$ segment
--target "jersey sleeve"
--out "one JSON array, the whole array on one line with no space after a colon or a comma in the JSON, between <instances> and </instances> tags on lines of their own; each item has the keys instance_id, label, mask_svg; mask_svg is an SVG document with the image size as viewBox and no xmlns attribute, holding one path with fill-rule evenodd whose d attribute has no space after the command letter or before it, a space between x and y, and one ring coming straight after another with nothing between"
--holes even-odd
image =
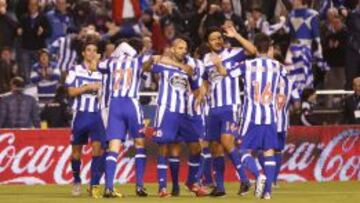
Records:
<instances>
[{"instance_id":1,"label":"jersey sleeve","mask_svg":"<svg viewBox=\"0 0 360 203\"><path fill-rule=\"evenodd\" d=\"M233 68L229 69L227 69L227 75L234 78L237 77L241 76L245 71L246 70L246 66L245 62L243 62L239 64Z\"/></svg>"},{"instance_id":2,"label":"jersey sleeve","mask_svg":"<svg viewBox=\"0 0 360 203\"><path fill-rule=\"evenodd\" d=\"M75 87L76 74L74 70L70 70L66 78L65 82L65 86L68 87Z\"/></svg>"},{"instance_id":3,"label":"jersey sleeve","mask_svg":"<svg viewBox=\"0 0 360 203\"><path fill-rule=\"evenodd\" d=\"M232 56L233 54L233 59L237 62L241 62L245 60L246 58L245 50L242 48L231 48L230 53Z\"/></svg>"},{"instance_id":4,"label":"jersey sleeve","mask_svg":"<svg viewBox=\"0 0 360 203\"><path fill-rule=\"evenodd\" d=\"M200 88L202 84L203 80L203 77L202 77L204 73L204 66L201 61L196 61L195 73L190 79L191 88L192 90L196 90Z\"/></svg>"},{"instance_id":5,"label":"jersey sleeve","mask_svg":"<svg viewBox=\"0 0 360 203\"><path fill-rule=\"evenodd\" d=\"M112 68L110 68L113 63L114 63L114 59L112 58L110 58L99 62L98 67L98 71L104 74L110 73L111 69Z\"/></svg>"},{"instance_id":6,"label":"jersey sleeve","mask_svg":"<svg viewBox=\"0 0 360 203\"><path fill-rule=\"evenodd\" d=\"M164 67L159 64L153 64L152 68L152 72L155 73L161 73L164 69Z\"/></svg>"}]
</instances>

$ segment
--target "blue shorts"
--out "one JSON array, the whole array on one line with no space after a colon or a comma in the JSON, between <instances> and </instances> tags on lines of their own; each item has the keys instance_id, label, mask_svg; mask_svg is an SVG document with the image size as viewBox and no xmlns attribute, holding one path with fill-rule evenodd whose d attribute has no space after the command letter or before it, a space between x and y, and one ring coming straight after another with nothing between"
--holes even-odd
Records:
<instances>
[{"instance_id":1,"label":"blue shorts","mask_svg":"<svg viewBox=\"0 0 360 203\"><path fill-rule=\"evenodd\" d=\"M241 141L240 148L242 150L262 150L277 149L279 145L278 146L278 142L277 127L275 123L267 125L257 125L253 123L250 123L244 135L245 136L240 137Z\"/></svg>"},{"instance_id":2,"label":"blue shorts","mask_svg":"<svg viewBox=\"0 0 360 203\"><path fill-rule=\"evenodd\" d=\"M103 145L104 148L106 139L105 130L102 120L101 113L99 112L83 112L77 111L74 115L72 126L71 145L84 145L88 143L89 138L93 141L100 141Z\"/></svg>"},{"instance_id":3,"label":"blue shorts","mask_svg":"<svg viewBox=\"0 0 360 203\"><path fill-rule=\"evenodd\" d=\"M138 101L134 99L130 98L112 98L110 104L109 110L108 125L106 131L107 137L107 141L114 140L112 139L117 139L123 141L127 140L127 134L133 139L140 138L144 138L143 127L144 129L143 119L143 115L142 110Z\"/></svg>"},{"instance_id":4,"label":"blue shorts","mask_svg":"<svg viewBox=\"0 0 360 203\"><path fill-rule=\"evenodd\" d=\"M205 134L205 130L204 121L203 117L199 115L195 116L186 115L186 118L183 120L184 124L186 127L176 138L176 142L187 142L185 143L197 142L200 140L199 139L203 138Z\"/></svg>"},{"instance_id":5,"label":"blue shorts","mask_svg":"<svg viewBox=\"0 0 360 203\"><path fill-rule=\"evenodd\" d=\"M275 149L279 151L280 151L284 150L286 142L286 132L279 132L277 133L278 135L278 148Z\"/></svg>"},{"instance_id":6,"label":"blue shorts","mask_svg":"<svg viewBox=\"0 0 360 203\"><path fill-rule=\"evenodd\" d=\"M228 105L222 107L212 108L210 109L209 114L206 120L206 125L207 129L205 139L203 140L212 141L220 141L220 136L223 134L228 134L236 136L238 133L239 126L240 120L240 105Z\"/></svg>"},{"instance_id":7,"label":"blue shorts","mask_svg":"<svg viewBox=\"0 0 360 203\"><path fill-rule=\"evenodd\" d=\"M192 142L198 142L201 135L201 130L198 129L195 123L196 121L199 125L200 122L202 127L203 125L202 121L191 117L186 114L179 113L175 112L170 112L166 107L158 107L156 115L155 122L156 133L154 137L153 136L153 141L160 144L166 144L184 141L189 143Z\"/></svg>"}]
</instances>

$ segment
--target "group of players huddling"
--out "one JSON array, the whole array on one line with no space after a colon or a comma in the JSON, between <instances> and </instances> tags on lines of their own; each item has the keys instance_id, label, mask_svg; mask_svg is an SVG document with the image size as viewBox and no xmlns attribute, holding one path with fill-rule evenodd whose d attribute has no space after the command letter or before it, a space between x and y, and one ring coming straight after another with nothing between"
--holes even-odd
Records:
<instances>
[{"instance_id":1,"label":"group of players huddling","mask_svg":"<svg viewBox=\"0 0 360 203\"><path fill-rule=\"evenodd\" d=\"M245 39L231 25L221 28L210 28L205 37L209 50L201 60L192 58L188 52L188 43L186 38L176 37L173 41L167 55L150 56L142 55L137 43L130 42L119 45L111 58L100 61L96 42L86 42L82 48L83 62L70 70L66 80L69 96L73 98L74 117L72 124L72 153L71 164L74 178L73 195L80 195L81 189L80 171L82 146L91 138L92 150L91 175L89 194L95 198L103 197L108 198L124 196L114 189L114 178L119 152L125 139L129 137L134 140L135 152L136 196L148 196L143 182L146 160L145 137L142 110L139 101L139 88L143 72L150 72L157 75L159 84L157 100L157 111L154 123L155 132L152 140L158 144L157 171L159 188L158 193L159 197L179 196L179 182L178 184L180 143L185 142L189 150L188 171L185 186L197 196L222 196L226 195L224 184L225 161L224 157L226 153L240 177L240 187L239 194L243 195L250 190L251 185L245 171L249 170L256 178L254 195L258 198L270 199L272 183L276 180L281 161L281 155L274 153L283 149L287 125L287 111L292 91L291 81L287 77L287 72L280 62L273 59L273 49L271 39L262 33L255 37L254 44ZM236 39L243 47L225 47L224 37ZM167 171L169 165L174 186L170 194L167 190ZM103 172L105 172L105 190L100 190L99 183ZM101 102L99 91L103 95L110 94L110 101ZM253 156L255 152L263 169L259 169ZM242 100L240 88L242 83L244 95Z\"/></svg>"}]
</instances>

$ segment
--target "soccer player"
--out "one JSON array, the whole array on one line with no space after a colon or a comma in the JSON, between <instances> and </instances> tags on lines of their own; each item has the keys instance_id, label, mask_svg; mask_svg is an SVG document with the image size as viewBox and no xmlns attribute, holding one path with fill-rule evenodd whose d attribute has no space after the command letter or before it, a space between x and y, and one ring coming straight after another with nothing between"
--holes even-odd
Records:
<instances>
[{"instance_id":1,"label":"soccer player","mask_svg":"<svg viewBox=\"0 0 360 203\"><path fill-rule=\"evenodd\" d=\"M286 80L286 71L278 61L272 59L273 51L270 38L264 34L258 34L255 38L254 43L258 51L258 55L255 59L247 60L234 68L228 70L219 66L218 71L223 75L228 75L235 78L242 76L244 84L244 105L242 115L243 119L241 126L241 141L240 150L262 150L264 154L264 171L266 178L258 178L255 191L255 196L259 198L271 199L271 186L274 178L276 165L274 154L274 149L278 149L277 126L276 97L280 79Z\"/></svg>"},{"instance_id":2,"label":"soccer player","mask_svg":"<svg viewBox=\"0 0 360 203\"><path fill-rule=\"evenodd\" d=\"M90 195L95 198L101 197L99 183L102 173L101 169L103 168L102 157L102 149L105 139L105 131L100 113L99 104L98 93L101 87L101 83L102 77L101 73L97 71L97 65L95 60L97 53L97 44L94 42L87 42L83 45L82 52L84 59L82 64L76 66L70 70L66 80L66 84L69 96L73 99L72 104L72 108L74 112L72 124L72 133L71 140L72 150L71 163L74 179L74 183L72 193L75 196L79 196L81 192L81 184L80 173L82 146L88 143L88 139L91 138L92 152L91 172L90 191Z\"/></svg>"},{"instance_id":3,"label":"soccer player","mask_svg":"<svg viewBox=\"0 0 360 203\"><path fill-rule=\"evenodd\" d=\"M105 190L104 197L109 198L118 197L122 197L122 194L114 190L113 182L116 169L116 165L119 151L123 141L127 140L127 133L135 142L136 191L137 196L144 197L148 195L144 186L143 178L145 170L146 161L145 140L143 129L144 127L142 110L139 101L139 90L141 79L141 75L143 71L149 71L154 60L148 56L139 54L135 57L133 57L135 53L140 53L143 45L140 40L134 38L128 41L129 45L123 51L129 54L120 54L121 50L116 49L114 55L117 56L114 60L111 59L100 62L98 68L101 72L109 74L112 79L111 90L111 95L109 111L108 124L106 131L107 135L107 141L109 141L109 148L106 157L105 184Z\"/></svg>"},{"instance_id":4,"label":"soccer player","mask_svg":"<svg viewBox=\"0 0 360 203\"><path fill-rule=\"evenodd\" d=\"M144 126L142 110L138 100L142 69L146 68L151 64L147 61L148 57L142 56L132 58L128 55L124 54L117 57L114 60L110 59L100 62L98 68L103 73L107 73L112 78L111 87L111 95L109 111L108 124L106 132L109 143L108 151L106 157L105 184L105 188L104 197L109 198L118 197L122 197L123 195L114 190L114 186L113 185L119 151L121 147L121 142L126 140L127 133L133 140L134 138L136 152L135 156L136 178L136 194L139 196L147 196L147 193L143 185L143 178L145 170L146 159L145 142L144 135L142 131ZM128 42L139 54L142 48L142 44L139 40L133 39Z\"/></svg>"},{"instance_id":5,"label":"soccer player","mask_svg":"<svg viewBox=\"0 0 360 203\"><path fill-rule=\"evenodd\" d=\"M172 189L171 196L179 196L180 189L178 181L180 164L180 160L179 157L181 149L180 143L185 142L189 150L188 169L187 179L185 185L189 191L194 192L198 196L204 196L209 195L207 191L200 187L200 178L202 177L202 173L198 174L200 167L202 146L200 144L200 139L204 137L205 131L204 109L202 105L197 104L196 97L199 93L199 89L202 83L202 76L204 71L204 67L202 61L186 56L184 62L190 65L194 68L194 76L191 78L193 86L193 91L189 91L185 98L186 100L186 113L184 125L188 127L183 129L183 133L185 137L177 137L175 143L170 144L169 152L170 156L168 160L172 179Z\"/></svg>"},{"instance_id":6,"label":"soccer player","mask_svg":"<svg viewBox=\"0 0 360 203\"><path fill-rule=\"evenodd\" d=\"M157 103L158 107L155 121L156 133L153 139L159 146L158 164L157 167L158 171L159 193L159 197L167 197L171 195L167 191L167 157L169 154L168 145L181 139L188 143L189 143L190 149L192 149L191 145L198 145L199 138L193 133L198 131L192 123L193 122L200 122L194 118L187 115L188 95L192 89L199 89L198 85L194 82L199 75L194 73L194 68L199 64L193 58L186 56L188 48L187 42L183 38L179 37L173 41L169 51L170 51L170 58L179 63L188 65L181 68L175 66L171 66L159 63L153 65L152 72L159 75L160 79L159 96L158 94ZM199 154L200 150L194 152L190 152L190 163L194 162L195 164L191 164L190 165L190 172L192 176L188 180L186 184L195 192L194 182L196 181L194 177L197 171L199 165L198 163L200 158ZM195 166L191 169L191 165Z\"/></svg>"},{"instance_id":7,"label":"soccer player","mask_svg":"<svg viewBox=\"0 0 360 203\"><path fill-rule=\"evenodd\" d=\"M282 162L282 150L284 150L287 135L287 131L289 126L289 114L290 104L293 104L294 108L299 108L301 99L300 96L299 91L295 82L293 78L289 78L288 74L286 80L281 79L277 92L277 99L276 97L277 103L277 130L279 143L277 148L275 148L275 155L276 167L274 179L274 184L276 185Z\"/></svg>"},{"instance_id":8,"label":"soccer player","mask_svg":"<svg viewBox=\"0 0 360 203\"><path fill-rule=\"evenodd\" d=\"M241 181L247 182L248 180L241 166L239 153L235 146L235 137L239 122L241 105L240 94L240 79L220 75L217 70L217 66L223 66L227 69L233 68L239 63L245 60L248 55L253 55L257 52L253 44L244 38L237 32L233 26L224 27L226 36L230 38L234 38L245 48L225 48L224 43L224 38L221 29L215 28L209 28L206 37L207 42L211 52L206 54L203 60L205 68L203 91L199 97L203 97L209 91L209 104L210 108L207 120L207 131L205 140L210 142L210 147L212 151L213 161L213 166L215 173L215 180L216 186L210 195L215 196L225 196L224 179L225 162L224 159L224 149L229 156L240 177Z\"/></svg>"}]
</instances>

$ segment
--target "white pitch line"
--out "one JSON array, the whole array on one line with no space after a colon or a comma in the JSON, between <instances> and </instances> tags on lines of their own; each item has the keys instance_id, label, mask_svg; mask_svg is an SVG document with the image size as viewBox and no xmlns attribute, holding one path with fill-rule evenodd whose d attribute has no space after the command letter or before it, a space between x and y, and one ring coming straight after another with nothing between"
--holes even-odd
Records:
<instances>
[{"instance_id":1,"label":"white pitch line","mask_svg":"<svg viewBox=\"0 0 360 203\"><path fill-rule=\"evenodd\" d=\"M360 196L360 192L351 191L347 192L346 191L344 192L325 192L327 191L322 192L318 192L304 191L273 191L273 193L284 194L359 194Z\"/></svg>"}]
</instances>

